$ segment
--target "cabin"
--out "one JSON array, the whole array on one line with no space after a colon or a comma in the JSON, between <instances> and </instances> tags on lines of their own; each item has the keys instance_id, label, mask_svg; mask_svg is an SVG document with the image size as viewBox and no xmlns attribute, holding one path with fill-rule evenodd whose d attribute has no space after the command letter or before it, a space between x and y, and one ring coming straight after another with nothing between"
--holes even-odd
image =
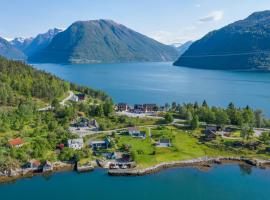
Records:
<instances>
[{"instance_id":1,"label":"cabin","mask_svg":"<svg viewBox=\"0 0 270 200\"><path fill-rule=\"evenodd\" d=\"M146 138L146 133L142 132L136 127L131 127L127 129L129 130L128 131L129 135L135 138L139 138L144 139Z\"/></svg>"},{"instance_id":2,"label":"cabin","mask_svg":"<svg viewBox=\"0 0 270 200\"><path fill-rule=\"evenodd\" d=\"M205 135L204 138L205 141L210 141L216 139L217 135L218 135L218 131L222 129L218 126L214 125L207 125L205 129L204 134Z\"/></svg>"},{"instance_id":3,"label":"cabin","mask_svg":"<svg viewBox=\"0 0 270 200\"><path fill-rule=\"evenodd\" d=\"M171 143L170 139L160 139L158 143L156 143L156 147L171 147L172 146Z\"/></svg>"},{"instance_id":4,"label":"cabin","mask_svg":"<svg viewBox=\"0 0 270 200\"><path fill-rule=\"evenodd\" d=\"M89 145L93 150L100 149L108 149L110 145L110 140L106 138L105 140L101 141L91 141L89 144Z\"/></svg>"},{"instance_id":5,"label":"cabin","mask_svg":"<svg viewBox=\"0 0 270 200\"><path fill-rule=\"evenodd\" d=\"M69 139L68 142L68 147L75 150L79 150L83 148L84 144L83 139L81 138L77 139Z\"/></svg>"},{"instance_id":6,"label":"cabin","mask_svg":"<svg viewBox=\"0 0 270 200\"><path fill-rule=\"evenodd\" d=\"M206 135L215 133L219 130L218 126L214 125L207 125L205 129L205 133Z\"/></svg>"},{"instance_id":7,"label":"cabin","mask_svg":"<svg viewBox=\"0 0 270 200\"><path fill-rule=\"evenodd\" d=\"M92 131L98 131L99 130L99 126L98 122L94 119L91 121L89 121L88 126L92 128Z\"/></svg>"},{"instance_id":8,"label":"cabin","mask_svg":"<svg viewBox=\"0 0 270 200\"><path fill-rule=\"evenodd\" d=\"M124 103L120 103L118 104L117 105L117 111L122 112L126 112L130 109L129 108L128 104Z\"/></svg>"},{"instance_id":9,"label":"cabin","mask_svg":"<svg viewBox=\"0 0 270 200\"><path fill-rule=\"evenodd\" d=\"M43 166L43 167L42 171L45 172L53 171L53 164L51 162L47 161L46 161Z\"/></svg>"},{"instance_id":10,"label":"cabin","mask_svg":"<svg viewBox=\"0 0 270 200\"><path fill-rule=\"evenodd\" d=\"M85 94L81 93L75 95L77 96L79 101L84 101L86 96Z\"/></svg>"},{"instance_id":11,"label":"cabin","mask_svg":"<svg viewBox=\"0 0 270 200\"><path fill-rule=\"evenodd\" d=\"M17 148L19 148L23 146L24 142L21 138L17 138L9 140L8 144L9 142L9 146Z\"/></svg>"},{"instance_id":12,"label":"cabin","mask_svg":"<svg viewBox=\"0 0 270 200\"><path fill-rule=\"evenodd\" d=\"M153 112L158 111L158 106L155 104L143 104L143 111L146 112Z\"/></svg>"},{"instance_id":13,"label":"cabin","mask_svg":"<svg viewBox=\"0 0 270 200\"><path fill-rule=\"evenodd\" d=\"M22 167L25 169L29 169L33 171L40 171L42 168L41 162L37 160L33 160L35 159L29 161Z\"/></svg>"},{"instance_id":14,"label":"cabin","mask_svg":"<svg viewBox=\"0 0 270 200\"><path fill-rule=\"evenodd\" d=\"M77 102L79 101L79 97L76 95L72 95L72 98L71 96L70 101Z\"/></svg>"}]
</instances>

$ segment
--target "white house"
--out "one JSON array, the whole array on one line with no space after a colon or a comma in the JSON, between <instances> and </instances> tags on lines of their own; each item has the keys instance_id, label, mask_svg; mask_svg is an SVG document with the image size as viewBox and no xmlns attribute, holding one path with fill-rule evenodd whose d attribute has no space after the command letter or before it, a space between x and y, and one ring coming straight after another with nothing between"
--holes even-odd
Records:
<instances>
[{"instance_id":1,"label":"white house","mask_svg":"<svg viewBox=\"0 0 270 200\"><path fill-rule=\"evenodd\" d=\"M146 138L146 134L145 133L140 131L137 127L132 127L128 128L128 131L129 135L135 138L140 138L145 139Z\"/></svg>"},{"instance_id":2,"label":"white house","mask_svg":"<svg viewBox=\"0 0 270 200\"><path fill-rule=\"evenodd\" d=\"M70 101L78 102L79 101L79 97L77 95L73 95L70 99Z\"/></svg>"},{"instance_id":3,"label":"white house","mask_svg":"<svg viewBox=\"0 0 270 200\"><path fill-rule=\"evenodd\" d=\"M83 139L81 138L77 139L69 139L68 142L68 147L73 149L78 150L82 149L84 145Z\"/></svg>"}]
</instances>

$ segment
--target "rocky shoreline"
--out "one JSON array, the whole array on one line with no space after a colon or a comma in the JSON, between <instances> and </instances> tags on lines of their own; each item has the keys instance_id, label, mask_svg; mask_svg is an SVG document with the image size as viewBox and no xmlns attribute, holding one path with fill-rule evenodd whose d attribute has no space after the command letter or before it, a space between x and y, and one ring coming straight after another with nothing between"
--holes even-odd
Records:
<instances>
[{"instance_id":1,"label":"rocky shoreline","mask_svg":"<svg viewBox=\"0 0 270 200\"><path fill-rule=\"evenodd\" d=\"M65 171L69 171L74 169L74 164L65 163L61 162L59 162L55 164L53 170L44 172L34 172L30 170L17 169L13 169L7 170L3 172L0 172L0 184L5 183L7 183L15 181L19 179L26 178L31 178L36 175L44 175L53 173L58 172Z\"/></svg>"},{"instance_id":2,"label":"rocky shoreline","mask_svg":"<svg viewBox=\"0 0 270 200\"><path fill-rule=\"evenodd\" d=\"M270 160L249 159L240 157L220 157L216 158L202 157L204 158L200 158L191 160L180 161L170 162L161 163L152 167L147 168L143 169L125 169L109 170L108 173L111 176L142 176L144 175L156 173L161 171L165 169L177 167L195 167L199 168L204 167L211 167L212 164L216 164L235 163L242 163L258 167L267 168L265 167L270 167Z\"/></svg>"},{"instance_id":3,"label":"rocky shoreline","mask_svg":"<svg viewBox=\"0 0 270 200\"><path fill-rule=\"evenodd\" d=\"M246 164L257 167L264 168L270 168L270 160L252 159L245 158L241 157L220 157L214 158L208 157L196 158L198 159L187 160L168 162L161 163L154 166L142 169L135 168L133 169L108 169L108 175L113 176L141 176L156 173L161 171L165 169L179 167L193 167L201 169L208 169L214 164L222 164L231 163ZM30 178L36 175L44 175L62 171L69 171L74 170L75 165L73 164L59 162L54 167L52 171L48 172L39 173L35 173L31 171L25 171L21 169L11 170L4 172L0 172L0 183L6 183L15 181L22 178ZM94 170L97 165L82 166L76 171L81 172L88 172Z\"/></svg>"}]
</instances>

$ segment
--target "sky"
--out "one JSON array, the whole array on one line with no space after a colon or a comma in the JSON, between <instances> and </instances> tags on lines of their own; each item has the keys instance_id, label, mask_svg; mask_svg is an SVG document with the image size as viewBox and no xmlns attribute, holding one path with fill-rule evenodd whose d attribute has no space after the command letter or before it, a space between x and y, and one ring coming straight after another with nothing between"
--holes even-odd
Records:
<instances>
[{"instance_id":1,"label":"sky","mask_svg":"<svg viewBox=\"0 0 270 200\"><path fill-rule=\"evenodd\" d=\"M181 43L191 40L196 40L200 38L210 31L215 30L235 21L245 18L253 12L265 10L270 10L270 0L0 0L1 9L0 14L0 37L11 39L17 37L33 37L40 33L44 33L51 28L60 28L65 29L74 22L80 20L107 19L111 19L126 26L166 44Z\"/></svg>"}]
</instances>

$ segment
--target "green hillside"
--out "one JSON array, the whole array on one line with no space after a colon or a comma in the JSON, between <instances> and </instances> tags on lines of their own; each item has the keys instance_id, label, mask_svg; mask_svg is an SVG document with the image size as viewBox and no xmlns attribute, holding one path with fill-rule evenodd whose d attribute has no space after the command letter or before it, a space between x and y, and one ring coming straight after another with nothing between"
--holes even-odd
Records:
<instances>
[{"instance_id":1,"label":"green hillside","mask_svg":"<svg viewBox=\"0 0 270 200\"><path fill-rule=\"evenodd\" d=\"M130 29L120 24L118 24L110 20L95 20L91 21L79 21L74 23L66 30L56 35L47 48L35 54L28 59L32 62L40 62L63 63L71 62L72 63L102 63L150 61L172 61L176 59L178 55L177 51L173 47L162 44L156 41Z\"/></svg>"},{"instance_id":2,"label":"green hillside","mask_svg":"<svg viewBox=\"0 0 270 200\"><path fill-rule=\"evenodd\" d=\"M217 69L234 70L263 70L267 71L270 70L270 11L265 11L261 12L258 12L251 15L247 18L236 22L216 31L211 32L201 39L193 43L191 46L174 64L178 66L183 66L197 68Z\"/></svg>"}]
</instances>

